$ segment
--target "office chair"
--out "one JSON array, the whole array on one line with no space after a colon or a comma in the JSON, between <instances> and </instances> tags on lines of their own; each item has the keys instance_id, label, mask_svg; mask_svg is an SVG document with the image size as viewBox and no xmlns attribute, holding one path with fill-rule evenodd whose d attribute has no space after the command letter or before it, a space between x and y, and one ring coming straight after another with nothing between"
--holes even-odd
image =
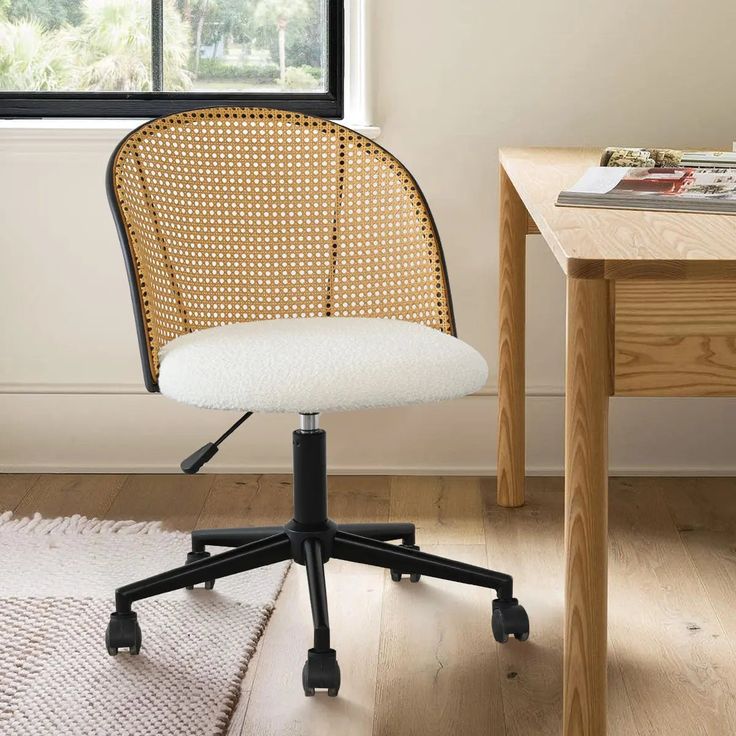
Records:
<instances>
[{"instance_id":1,"label":"office chair","mask_svg":"<svg viewBox=\"0 0 736 736\"><path fill-rule=\"evenodd\" d=\"M282 526L193 531L191 550L183 566L117 589L105 640L110 655L124 648L137 655L142 639L133 602L200 583L211 589L216 579L288 559L306 567L315 637L301 675L306 696L325 688L331 697L338 694L341 675L330 637L324 567L330 557L387 568L393 581L425 575L496 590L491 619L495 640L527 639L530 622L513 594L512 576L419 551L412 523L339 524L328 518L325 432L319 426L319 412L404 405L458 398L485 385L487 364L475 350L456 338L451 298L440 242L429 208L414 178L393 155L363 136L327 120L275 109L220 107L175 114L148 122L127 136L115 150L107 170L108 194L127 266L146 388L202 408L248 411L239 424L253 412L297 412L300 425L293 433L293 518ZM194 472L218 450L211 442L181 464L186 472ZM211 557L209 546L232 548Z\"/></svg>"}]
</instances>

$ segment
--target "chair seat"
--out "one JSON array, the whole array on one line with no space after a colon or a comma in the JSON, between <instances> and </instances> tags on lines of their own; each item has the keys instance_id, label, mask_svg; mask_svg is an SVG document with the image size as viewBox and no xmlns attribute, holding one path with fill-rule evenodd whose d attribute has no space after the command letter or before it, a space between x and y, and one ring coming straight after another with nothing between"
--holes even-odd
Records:
<instances>
[{"instance_id":1,"label":"chair seat","mask_svg":"<svg viewBox=\"0 0 736 736\"><path fill-rule=\"evenodd\" d=\"M164 346L160 353L159 389L169 398L204 408L269 412L316 412L394 406L438 401L461 397L484 386L488 371L484 358L474 349L459 339L420 324L392 319L320 317L316 318L278 319L229 324L182 335Z\"/></svg>"}]
</instances>

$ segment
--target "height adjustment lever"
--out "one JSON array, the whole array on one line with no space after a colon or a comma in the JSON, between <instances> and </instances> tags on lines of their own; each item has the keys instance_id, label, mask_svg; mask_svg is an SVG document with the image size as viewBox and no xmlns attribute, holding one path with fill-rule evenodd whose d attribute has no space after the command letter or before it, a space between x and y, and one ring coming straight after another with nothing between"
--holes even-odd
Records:
<instances>
[{"instance_id":1,"label":"height adjustment lever","mask_svg":"<svg viewBox=\"0 0 736 736\"><path fill-rule=\"evenodd\" d=\"M252 416L253 412L248 412L240 418L224 433L214 442L209 442L197 450L181 462L180 466L182 471L187 474L196 474L205 464L211 460L218 451L219 445L250 417Z\"/></svg>"}]
</instances>

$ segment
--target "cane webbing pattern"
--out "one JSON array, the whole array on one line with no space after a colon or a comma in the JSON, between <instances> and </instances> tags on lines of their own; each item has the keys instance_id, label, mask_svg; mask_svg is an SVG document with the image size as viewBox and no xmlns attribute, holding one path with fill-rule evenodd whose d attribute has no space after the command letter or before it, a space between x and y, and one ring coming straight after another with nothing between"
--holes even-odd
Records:
<instances>
[{"instance_id":1,"label":"cane webbing pattern","mask_svg":"<svg viewBox=\"0 0 736 736\"><path fill-rule=\"evenodd\" d=\"M130 134L119 147L111 168L113 191L132 258L153 378L158 375L158 350L180 334L223 324L266 319L325 316L388 317L421 323L452 334L453 321L441 248L431 215L414 179L398 160L365 137L329 121L296 113L269 109L228 107L196 110L154 120Z\"/></svg>"}]
</instances>

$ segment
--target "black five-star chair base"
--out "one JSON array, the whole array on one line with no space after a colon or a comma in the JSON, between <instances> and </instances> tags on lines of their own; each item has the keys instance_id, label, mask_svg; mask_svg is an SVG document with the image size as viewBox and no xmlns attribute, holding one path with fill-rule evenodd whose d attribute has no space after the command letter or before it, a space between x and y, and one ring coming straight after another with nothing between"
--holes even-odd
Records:
<instances>
[{"instance_id":1,"label":"black five-star chair base","mask_svg":"<svg viewBox=\"0 0 736 736\"><path fill-rule=\"evenodd\" d=\"M272 527L199 530L192 533L192 550L183 566L125 586L115 592L116 609L107 628L106 641L108 652L115 656L120 648L128 648L132 655L140 651L142 637L136 614L131 608L132 602L174 590L202 584L211 589L216 579L290 559L306 567L314 628L314 646L309 651L302 675L305 695L314 695L316 689L326 689L329 696L337 695L340 685L340 672L335 651L331 647L324 565L331 557L390 569L393 581L400 581L405 574L415 583L424 575L494 589L498 595L492 606L492 629L495 640L504 643L512 635L523 641L529 637L529 621L524 609L513 596L513 583L510 575L421 552L415 543L415 527L412 523L336 524L327 517L327 497L325 435L324 430L294 431L294 518L282 527ZM212 556L206 546L231 547L227 551ZM401 545L388 544L400 539Z\"/></svg>"}]
</instances>

